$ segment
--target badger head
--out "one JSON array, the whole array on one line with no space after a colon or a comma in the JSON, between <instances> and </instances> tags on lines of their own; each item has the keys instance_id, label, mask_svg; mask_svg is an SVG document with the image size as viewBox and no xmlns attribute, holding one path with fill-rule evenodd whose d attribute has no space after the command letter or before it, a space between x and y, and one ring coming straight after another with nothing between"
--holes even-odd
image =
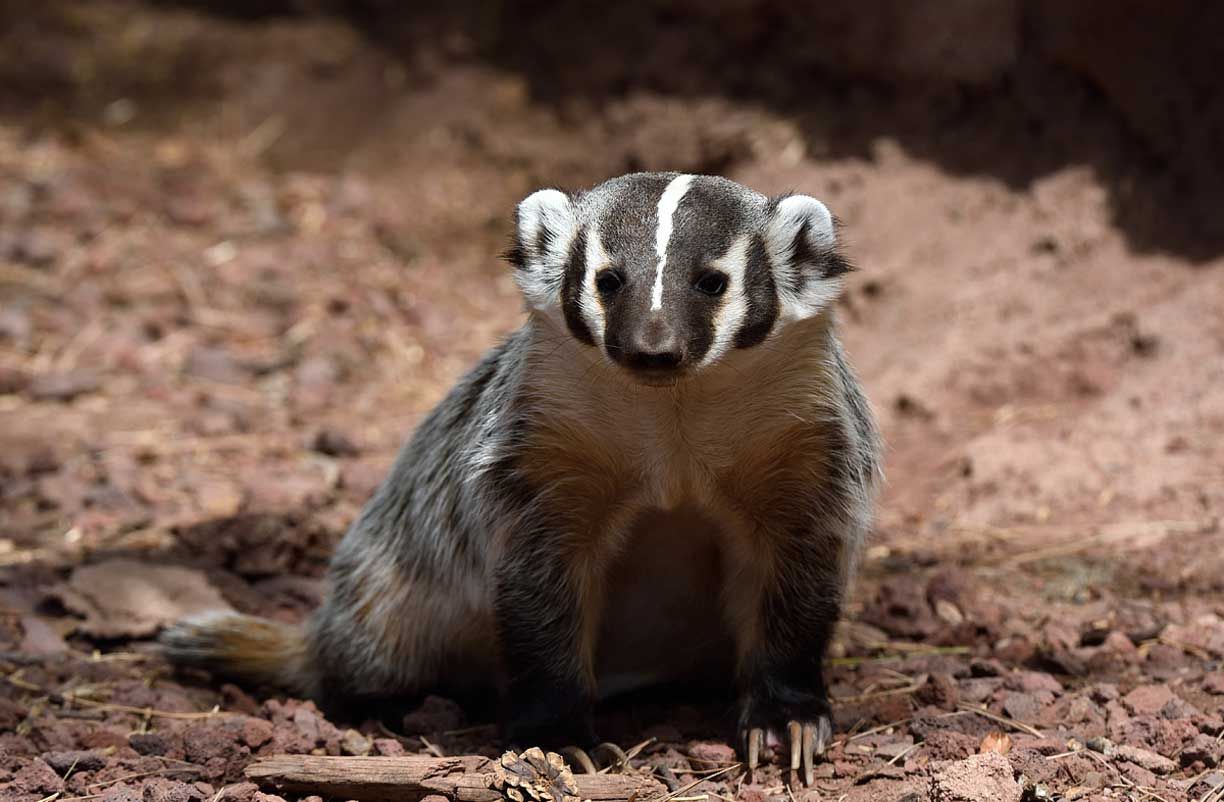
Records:
<instances>
[{"instance_id":1,"label":"badger head","mask_svg":"<svg viewBox=\"0 0 1224 802\"><path fill-rule=\"evenodd\" d=\"M674 173L638 173L612 179L586 192L570 193L545 188L528 197L517 206L515 243L509 255L529 309L562 324L575 339L595 349L644 384L671 384L717 364L733 351L761 345L793 322L818 316L839 295L842 275L851 269L838 250L834 221L824 203L803 194L769 198L724 178Z\"/></svg>"}]
</instances>

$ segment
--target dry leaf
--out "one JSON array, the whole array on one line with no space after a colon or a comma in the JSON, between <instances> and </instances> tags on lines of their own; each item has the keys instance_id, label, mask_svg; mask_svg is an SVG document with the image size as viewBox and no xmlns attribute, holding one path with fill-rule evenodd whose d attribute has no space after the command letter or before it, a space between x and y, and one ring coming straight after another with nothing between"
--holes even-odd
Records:
<instances>
[{"instance_id":1,"label":"dry leaf","mask_svg":"<svg viewBox=\"0 0 1224 802\"><path fill-rule=\"evenodd\" d=\"M979 752L981 753L994 752L1004 756L1011 750L1012 744L1010 736L1005 733L996 730L989 733L984 737L980 745Z\"/></svg>"},{"instance_id":2,"label":"dry leaf","mask_svg":"<svg viewBox=\"0 0 1224 802\"><path fill-rule=\"evenodd\" d=\"M200 571L181 567L161 565L123 559L117 559L76 568L67 582L52 591L68 610L85 617L76 630L90 636L107 638L150 636L163 626L190 615L206 612L233 609Z\"/></svg>"}]
</instances>

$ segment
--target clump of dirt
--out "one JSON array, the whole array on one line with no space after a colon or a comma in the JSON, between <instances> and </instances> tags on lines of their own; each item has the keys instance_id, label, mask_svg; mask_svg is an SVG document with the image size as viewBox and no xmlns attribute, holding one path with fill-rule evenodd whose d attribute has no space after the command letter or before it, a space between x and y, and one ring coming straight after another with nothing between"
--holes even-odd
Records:
<instances>
[{"instance_id":1,"label":"clump of dirt","mask_svg":"<svg viewBox=\"0 0 1224 802\"><path fill-rule=\"evenodd\" d=\"M1220 787L1224 744L1224 559L1218 549L1224 424L1224 264L1185 249L1140 249L1114 212L1116 182L1069 158L1023 164L1025 179L931 158L918 131L964 143L1013 119L978 115L961 127L941 106L906 111L924 122L896 138L870 122L893 102L864 88L809 108L639 83L562 102L541 96L529 73L445 37L406 61L331 18L220 19L162 5L112 2L48 7L18 20L29 80L47 80L46 104L0 102L0 590L0 791L10 799L270 799L242 775L258 755L500 754L486 714L431 697L397 724L329 720L311 704L172 670L149 652L147 638L172 615L215 605L297 622L317 603L329 550L383 477L403 437L482 351L521 321L520 300L500 253L514 202L539 185L579 186L638 167L717 171L769 193L797 189L822 197L845 222L849 249L858 264L840 311L849 350L886 429L888 482L875 537L830 663L838 734L806 791L776 762L748 777L733 766L728 701L646 693L600 710L600 734L625 746L646 743L630 765L685 793L740 799L967 799L992 787L998 798L1197 798ZM1097 118L1083 130L1071 122L1042 147L1112 124Z\"/></svg>"}]
</instances>

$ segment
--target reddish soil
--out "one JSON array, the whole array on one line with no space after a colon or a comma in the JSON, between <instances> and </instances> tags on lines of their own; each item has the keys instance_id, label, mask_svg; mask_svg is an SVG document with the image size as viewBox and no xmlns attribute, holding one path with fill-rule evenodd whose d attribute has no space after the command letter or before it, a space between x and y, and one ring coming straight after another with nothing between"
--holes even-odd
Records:
<instances>
[{"instance_id":1,"label":"reddish soil","mask_svg":"<svg viewBox=\"0 0 1224 802\"><path fill-rule=\"evenodd\" d=\"M0 799L266 800L241 774L254 755L283 754L498 753L491 726L435 698L391 733L370 722L329 722L308 702L263 695L171 669L149 652L149 638L172 613L216 603L294 621L313 605L329 552L417 421L484 349L522 320L518 296L500 253L514 202L538 185L578 186L639 167L718 171L768 193L797 188L823 198L845 222L857 264L841 314L849 350L879 414L890 448L878 529L832 662L838 736L811 789L788 788L781 768L723 774L683 792L712 799L886 800L1033 799L1219 799L1224 792L1224 553L1224 257L1140 246L1114 215L1120 177L1068 162L1017 181L1000 149L998 169L951 170L903 137L810 121L837 110L822 105L805 115L738 99L631 89L608 99L541 100L517 72L469 57L460 38L400 60L336 20L229 21L177 10L108 2L64 7L7 29L0 70L25 90L0 101ZM627 746L654 738L632 765L678 788L731 761L724 703L653 697L611 704L601 712L602 734ZM940 147L978 147L988 121L977 120ZM881 100L852 96L850 118L867 119ZM1126 163L1124 148L1100 163Z\"/></svg>"}]
</instances>

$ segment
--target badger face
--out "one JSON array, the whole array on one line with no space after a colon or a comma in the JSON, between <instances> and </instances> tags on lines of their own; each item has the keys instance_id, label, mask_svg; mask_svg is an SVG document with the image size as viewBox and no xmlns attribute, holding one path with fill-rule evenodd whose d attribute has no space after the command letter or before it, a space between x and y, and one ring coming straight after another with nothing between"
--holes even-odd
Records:
<instances>
[{"instance_id":1,"label":"badger face","mask_svg":"<svg viewBox=\"0 0 1224 802\"><path fill-rule=\"evenodd\" d=\"M788 322L817 315L840 292L840 276L850 268L837 251L833 219L823 203L801 194L770 199L724 178L671 173L639 173L612 179L587 192L571 194L548 188L530 195L517 207L516 240L510 255L528 307L562 322L580 343L599 349L606 358L644 384L668 385L716 364L733 349L751 349Z\"/></svg>"}]
</instances>

